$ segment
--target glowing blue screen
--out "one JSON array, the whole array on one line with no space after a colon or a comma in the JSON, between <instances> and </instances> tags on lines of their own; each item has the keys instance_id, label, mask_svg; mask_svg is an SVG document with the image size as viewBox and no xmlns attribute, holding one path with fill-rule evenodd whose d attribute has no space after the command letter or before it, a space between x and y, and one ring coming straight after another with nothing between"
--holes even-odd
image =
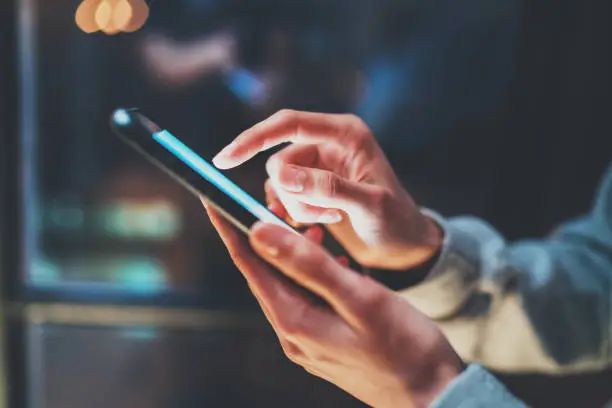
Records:
<instances>
[{"instance_id":1,"label":"glowing blue screen","mask_svg":"<svg viewBox=\"0 0 612 408\"><path fill-rule=\"evenodd\" d=\"M214 166L210 164L165 129L152 135L155 140L170 152L211 183L217 187L233 199L258 219L264 222L278 225L293 230L284 222L251 196L229 179L217 170Z\"/></svg>"}]
</instances>

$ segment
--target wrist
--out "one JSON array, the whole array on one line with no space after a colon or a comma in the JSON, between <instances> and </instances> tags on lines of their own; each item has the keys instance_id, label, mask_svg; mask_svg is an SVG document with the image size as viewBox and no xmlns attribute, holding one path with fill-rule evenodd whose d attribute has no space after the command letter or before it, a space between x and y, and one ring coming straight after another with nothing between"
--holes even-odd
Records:
<instances>
[{"instance_id":1,"label":"wrist","mask_svg":"<svg viewBox=\"0 0 612 408\"><path fill-rule=\"evenodd\" d=\"M421 257L410 256L404 264L404 268L388 268L384 266L371 267L367 269L367 273L374 279L388 288L395 291L402 290L412 287L421 283L426 279L437 264L439 259L442 254L443 240L443 232L441 227L434 220L429 217L425 216L428 230L427 235L428 244ZM405 251L411 253L410 248Z\"/></svg>"},{"instance_id":2,"label":"wrist","mask_svg":"<svg viewBox=\"0 0 612 408\"><path fill-rule=\"evenodd\" d=\"M447 361L438 363L429 373L423 373L421 377L422 381L413 386L412 392L415 407L424 408L430 407L447 389L451 383L465 371L467 365L457 356L455 355Z\"/></svg>"},{"instance_id":3,"label":"wrist","mask_svg":"<svg viewBox=\"0 0 612 408\"><path fill-rule=\"evenodd\" d=\"M403 270L408 270L421 267L425 264L430 263L432 259L438 256L442 249L444 238L444 234L443 230L437 222L430 217L424 214L422 214L423 227L420 236L418 249L415 249L412 258Z\"/></svg>"},{"instance_id":4,"label":"wrist","mask_svg":"<svg viewBox=\"0 0 612 408\"><path fill-rule=\"evenodd\" d=\"M398 252L398 256L394 260L394 267L384 269L395 270L401 272L410 271L414 269L421 268L425 265L431 263L432 259L437 258L442 249L444 240L444 232L442 228L433 218L419 212L417 216L407 222L410 232L405 239L405 243Z\"/></svg>"},{"instance_id":5,"label":"wrist","mask_svg":"<svg viewBox=\"0 0 612 408\"><path fill-rule=\"evenodd\" d=\"M429 384L429 387L417 390L413 394L414 408L429 408L447 389L452 382L454 380L461 374L462 370L458 370L454 368L449 368L444 372L440 373L440 376L436 378L436 381Z\"/></svg>"}]
</instances>

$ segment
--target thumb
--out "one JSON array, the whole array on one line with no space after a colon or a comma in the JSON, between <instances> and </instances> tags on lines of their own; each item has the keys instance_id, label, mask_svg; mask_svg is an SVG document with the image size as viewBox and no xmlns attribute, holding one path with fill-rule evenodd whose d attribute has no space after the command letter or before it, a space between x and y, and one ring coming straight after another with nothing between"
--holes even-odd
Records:
<instances>
[{"instance_id":1,"label":"thumb","mask_svg":"<svg viewBox=\"0 0 612 408\"><path fill-rule=\"evenodd\" d=\"M283 193L288 195L301 203L323 208L338 209L350 214L358 211L363 216L370 212L369 208L375 210L379 202L378 198L385 194L384 188L366 183L352 181L335 173L325 170L294 165L282 165L275 174L270 175L277 186L283 189Z\"/></svg>"}]
</instances>

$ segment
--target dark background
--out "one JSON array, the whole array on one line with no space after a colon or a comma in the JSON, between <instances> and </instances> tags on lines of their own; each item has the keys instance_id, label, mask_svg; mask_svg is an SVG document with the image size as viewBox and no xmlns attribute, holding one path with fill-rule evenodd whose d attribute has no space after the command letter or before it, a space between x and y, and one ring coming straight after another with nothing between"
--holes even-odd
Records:
<instances>
[{"instance_id":1,"label":"dark background","mask_svg":"<svg viewBox=\"0 0 612 408\"><path fill-rule=\"evenodd\" d=\"M0 40L0 106L2 185L1 257L4 288L5 371L12 407L134 407L269 406L360 406L348 396L285 361L271 331L265 326L244 284L206 218L197 200L109 135L107 116L116 106L137 106L209 158L243 129L281 108L357 113L369 123L409 191L422 204L449 216L468 213L486 218L511 240L545 236L557 223L587 212L597 183L612 156L610 115L611 29L610 1L388 1L155 0L146 26L133 34L85 34L76 27L74 16L79 0L8 0L1 3L3 30ZM612 395L612 374L594 373L568 378L522 375L503 376L511 390L535 406L598 407ZM160 39L176 49L222 35L236 43L228 65L178 81L167 81L146 48ZM264 156L229 175L254 195L262 199ZM264 83L269 84L261 99L252 94ZM183 56L165 63L170 70Z\"/></svg>"}]
</instances>

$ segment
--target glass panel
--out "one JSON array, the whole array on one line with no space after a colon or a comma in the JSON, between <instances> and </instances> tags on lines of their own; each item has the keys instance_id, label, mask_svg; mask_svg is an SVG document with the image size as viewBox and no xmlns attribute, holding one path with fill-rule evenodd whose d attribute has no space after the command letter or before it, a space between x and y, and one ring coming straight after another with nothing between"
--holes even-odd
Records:
<instances>
[{"instance_id":1,"label":"glass panel","mask_svg":"<svg viewBox=\"0 0 612 408\"><path fill-rule=\"evenodd\" d=\"M208 159L247 126L281 108L360 113L399 162L398 170L414 184L425 171L405 167L412 163L426 163L429 156L418 155L420 162L406 156L417 146L439 143L439 136L457 124L486 122L502 98L510 68L515 0L504 0L481 8L482 0L468 0L457 10L452 1L429 2L311 1L290 2L263 0L238 1L156 0L148 13L142 0L21 0L20 44L23 174L27 284L38 289L75 289L79 294L119 290L133 296L153 297L173 293L212 294L231 303L244 297L244 286L196 198L110 135L107 116L117 106L137 106ZM258 199L263 199L264 156L228 175ZM458 198L468 195L459 183L451 190L424 178L426 189L413 188L423 198L450 191ZM460 202L444 197L440 204Z\"/></svg>"},{"instance_id":2,"label":"glass panel","mask_svg":"<svg viewBox=\"0 0 612 408\"><path fill-rule=\"evenodd\" d=\"M30 327L33 354L29 379L32 385L30 399L32 408L105 408L110 406L120 408L284 407L305 408L324 406L343 408L353 408L363 406L328 383L310 376L302 369L286 360L272 332L245 329L205 331L167 330L152 328L80 327L41 325Z\"/></svg>"}]
</instances>

